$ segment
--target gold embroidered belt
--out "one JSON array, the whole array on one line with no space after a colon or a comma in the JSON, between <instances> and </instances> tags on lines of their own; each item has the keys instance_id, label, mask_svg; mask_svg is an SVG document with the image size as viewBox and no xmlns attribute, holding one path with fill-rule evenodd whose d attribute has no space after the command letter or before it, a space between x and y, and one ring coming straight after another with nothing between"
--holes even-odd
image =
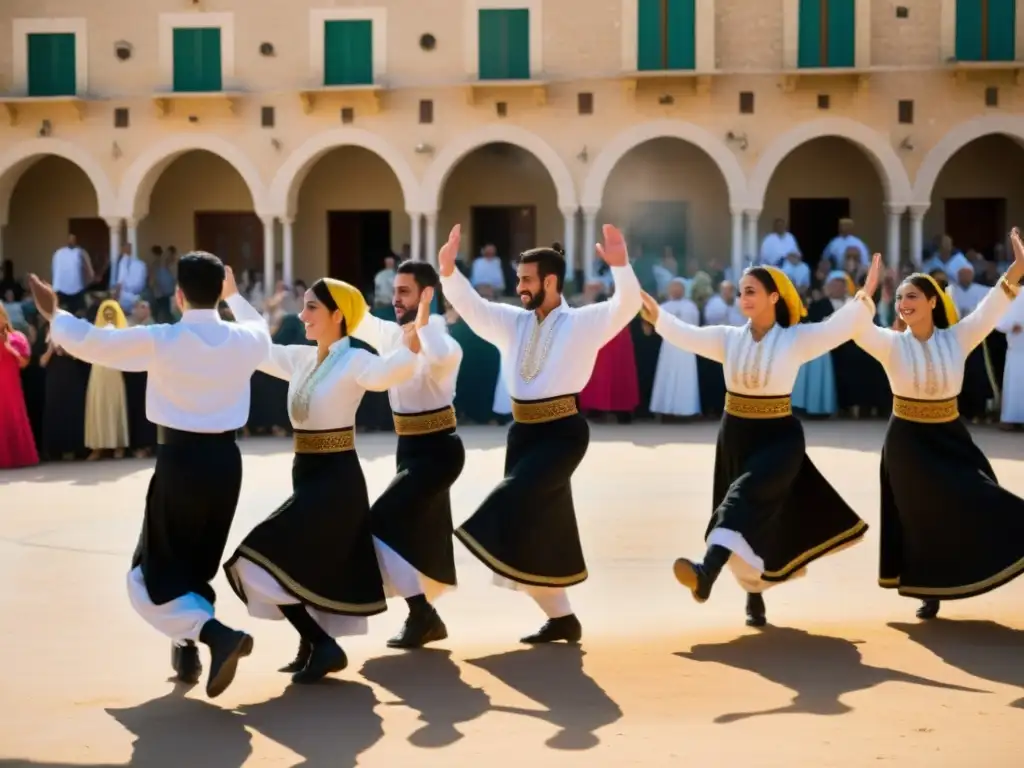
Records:
<instances>
[{"instance_id":1,"label":"gold embroidered belt","mask_svg":"<svg viewBox=\"0 0 1024 768\"><path fill-rule=\"evenodd\" d=\"M579 414L576 395L564 395L543 400L531 401L521 401L512 399L512 413L514 421L523 424L538 424L554 421Z\"/></svg>"},{"instance_id":2,"label":"gold embroidered belt","mask_svg":"<svg viewBox=\"0 0 1024 768\"><path fill-rule=\"evenodd\" d=\"M294 453L299 454L320 454L339 453L354 450L354 428L350 427L338 430L315 431L294 431Z\"/></svg>"},{"instance_id":3,"label":"gold embroidered belt","mask_svg":"<svg viewBox=\"0 0 1024 768\"><path fill-rule=\"evenodd\" d=\"M393 419L396 434L400 436L416 436L436 433L457 428L457 422L455 412L451 405L441 409L412 414L405 414L393 413Z\"/></svg>"},{"instance_id":4,"label":"gold embroidered belt","mask_svg":"<svg viewBox=\"0 0 1024 768\"><path fill-rule=\"evenodd\" d=\"M792 416L791 396L753 397L726 392L725 412L730 415L741 418L750 419L768 419Z\"/></svg>"},{"instance_id":5,"label":"gold embroidered belt","mask_svg":"<svg viewBox=\"0 0 1024 768\"><path fill-rule=\"evenodd\" d=\"M958 402L956 398L941 400L916 400L894 396L893 403L893 414L898 418L913 422L928 424L948 423L959 418Z\"/></svg>"}]
</instances>

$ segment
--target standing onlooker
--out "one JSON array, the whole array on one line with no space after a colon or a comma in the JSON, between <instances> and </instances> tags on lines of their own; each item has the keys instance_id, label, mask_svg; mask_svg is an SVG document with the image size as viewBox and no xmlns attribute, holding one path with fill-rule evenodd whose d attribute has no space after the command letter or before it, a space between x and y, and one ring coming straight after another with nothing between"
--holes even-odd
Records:
<instances>
[{"instance_id":1,"label":"standing onlooker","mask_svg":"<svg viewBox=\"0 0 1024 768\"><path fill-rule=\"evenodd\" d=\"M5 311L0 306L0 470L30 466L38 464L38 456L26 407L21 380L21 369L28 365L31 355L29 342L23 334L13 329Z\"/></svg>"},{"instance_id":2,"label":"standing onlooker","mask_svg":"<svg viewBox=\"0 0 1024 768\"><path fill-rule=\"evenodd\" d=\"M70 233L66 245L55 252L52 259L52 285L58 297L61 307L72 313L85 309L85 293L87 288L95 279L94 271L88 254L78 246L76 236Z\"/></svg>"},{"instance_id":3,"label":"standing onlooker","mask_svg":"<svg viewBox=\"0 0 1024 768\"><path fill-rule=\"evenodd\" d=\"M86 395L85 420L85 445L91 452L87 460L98 460L106 450L113 450L115 458L122 458L130 443L128 423L127 398L124 377L121 371L94 364L91 370ZM127 321L118 303L112 299L100 304L95 323L98 328L111 327L122 329L127 328Z\"/></svg>"}]
</instances>

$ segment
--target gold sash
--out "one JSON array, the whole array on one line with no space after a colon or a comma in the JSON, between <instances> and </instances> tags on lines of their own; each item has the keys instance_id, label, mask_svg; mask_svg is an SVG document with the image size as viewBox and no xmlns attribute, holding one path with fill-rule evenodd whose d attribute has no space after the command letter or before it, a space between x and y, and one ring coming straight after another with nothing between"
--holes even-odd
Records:
<instances>
[{"instance_id":1,"label":"gold sash","mask_svg":"<svg viewBox=\"0 0 1024 768\"><path fill-rule=\"evenodd\" d=\"M956 398L941 400L915 400L894 396L893 403L893 414L898 418L909 421L926 424L948 423L959 418L958 402Z\"/></svg>"},{"instance_id":2,"label":"gold sash","mask_svg":"<svg viewBox=\"0 0 1024 768\"><path fill-rule=\"evenodd\" d=\"M726 392L725 412L733 416L746 419L769 419L792 416L791 396L752 397Z\"/></svg>"},{"instance_id":3,"label":"gold sash","mask_svg":"<svg viewBox=\"0 0 1024 768\"><path fill-rule=\"evenodd\" d=\"M295 431L294 436L294 453L299 454L318 454L339 453L354 450L354 428L350 427L345 429L317 432L309 432Z\"/></svg>"},{"instance_id":4,"label":"gold sash","mask_svg":"<svg viewBox=\"0 0 1024 768\"><path fill-rule=\"evenodd\" d=\"M549 399L537 401L522 401L512 400L512 414L515 421L524 424L537 424L550 422L578 414L576 395L565 395Z\"/></svg>"},{"instance_id":5,"label":"gold sash","mask_svg":"<svg viewBox=\"0 0 1024 768\"><path fill-rule=\"evenodd\" d=\"M405 414L393 413L393 420L396 434L400 436L417 436L440 432L456 428L457 424L455 412L451 405L443 409L412 414Z\"/></svg>"}]
</instances>

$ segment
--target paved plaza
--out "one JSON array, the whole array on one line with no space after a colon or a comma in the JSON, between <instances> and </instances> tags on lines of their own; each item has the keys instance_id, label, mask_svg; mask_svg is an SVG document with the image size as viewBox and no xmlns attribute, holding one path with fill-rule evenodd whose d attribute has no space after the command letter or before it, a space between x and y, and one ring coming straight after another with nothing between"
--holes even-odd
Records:
<instances>
[{"instance_id":1,"label":"paved plaza","mask_svg":"<svg viewBox=\"0 0 1024 768\"><path fill-rule=\"evenodd\" d=\"M573 486L591 578L570 593L585 630L582 647L524 648L515 640L544 621L528 597L491 587L488 572L457 543L460 588L439 603L451 637L431 650L403 654L383 647L406 616L401 603L371 622L371 634L345 642L350 668L319 686L297 687L275 669L292 658L297 640L287 624L252 621L220 575L215 584L223 620L255 634L255 653L241 665L234 685L215 702L169 682L169 644L132 613L123 582L138 531L151 460L49 465L0 475L0 650L5 668L0 685L0 766L139 766L169 768L297 765L389 768L663 766L778 768L859 768L886 764L904 768L1007 768L1020 765L1024 739L1024 578L984 597L943 606L944 620L923 625L914 618L916 603L876 588L879 451L883 422L815 422L807 425L809 453L826 476L873 527L861 545L811 566L809 577L767 593L770 627L760 632L743 626L743 595L729 576L721 579L709 604L698 605L672 580L671 561L680 554L700 555L710 502L716 424L598 426ZM232 546L290 492L290 442L267 437L242 442L246 472ZM457 523L467 516L501 475L504 429L477 426L461 431L467 446L467 467L452 493ZM1024 437L978 428L977 437L1005 486L1024 496ZM385 487L393 470L394 436L369 434L357 440L372 498Z\"/></svg>"}]
</instances>

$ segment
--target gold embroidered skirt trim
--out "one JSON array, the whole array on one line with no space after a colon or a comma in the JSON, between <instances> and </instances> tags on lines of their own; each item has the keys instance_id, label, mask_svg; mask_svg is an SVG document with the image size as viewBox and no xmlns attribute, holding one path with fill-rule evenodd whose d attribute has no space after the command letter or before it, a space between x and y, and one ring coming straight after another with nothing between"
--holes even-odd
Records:
<instances>
[{"instance_id":1,"label":"gold embroidered skirt trim","mask_svg":"<svg viewBox=\"0 0 1024 768\"><path fill-rule=\"evenodd\" d=\"M512 399L512 413L514 421L524 424L535 424L546 423L579 414L576 395L565 395L543 400L531 401L520 401Z\"/></svg>"},{"instance_id":2,"label":"gold embroidered skirt trim","mask_svg":"<svg viewBox=\"0 0 1024 768\"><path fill-rule=\"evenodd\" d=\"M956 398L952 398L944 400L916 400L893 396L893 414L898 418L917 423L932 424L945 423L959 419L958 402Z\"/></svg>"},{"instance_id":3,"label":"gold embroidered skirt trim","mask_svg":"<svg viewBox=\"0 0 1024 768\"><path fill-rule=\"evenodd\" d=\"M354 428L350 427L338 430L314 431L294 431L294 453L299 454L323 454L344 452L354 450Z\"/></svg>"},{"instance_id":4,"label":"gold embroidered skirt trim","mask_svg":"<svg viewBox=\"0 0 1024 768\"><path fill-rule=\"evenodd\" d=\"M725 412L730 415L741 418L750 419L763 419L782 418L792 415L791 396L753 397L726 392Z\"/></svg>"},{"instance_id":5,"label":"gold embroidered skirt trim","mask_svg":"<svg viewBox=\"0 0 1024 768\"><path fill-rule=\"evenodd\" d=\"M436 410L412 414L405 414L393 413L393 420L396 434L400 436L416 436L430 434L455 429L457 425L456 415L453 406Z\"/></svg>"}]
</instances>

